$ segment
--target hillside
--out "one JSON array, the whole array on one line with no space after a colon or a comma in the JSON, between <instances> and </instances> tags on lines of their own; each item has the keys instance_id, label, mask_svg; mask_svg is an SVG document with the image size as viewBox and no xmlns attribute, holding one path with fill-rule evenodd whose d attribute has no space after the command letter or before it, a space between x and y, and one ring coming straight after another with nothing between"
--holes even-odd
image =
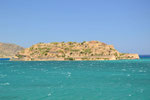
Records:
<instances>
[{"instance_id":1,"label":"hillside","mask_svg":"<svg viewBox=\"0 0 150 100\"><path fill-rule=\"evenodd\" d=\"M32 61L41 61L58 60L111 60L128 59L139 59L139 58L138 54L129 54L121 53L116 50L113 45L108 45L104 43L97 41L89 41L87 42L85 41L81 43L73 42L68 42L66 43L62 42L44 43L39 43L34 45L29 48L27 48L21 51L17 54L15 59L12 60L15 60Z\"/></svg>"},{"instance_id":2,"label":"hillside","mask_svg":"<svg viewBox=\"0 0 150 100\"><path fill-rule=\"evenodd\" d=\"M4 43L0 43L0 58L10 58L16 55L18 51L25 49L24 48L19 46L15 44Z\"/></svg>"}]
</instances>

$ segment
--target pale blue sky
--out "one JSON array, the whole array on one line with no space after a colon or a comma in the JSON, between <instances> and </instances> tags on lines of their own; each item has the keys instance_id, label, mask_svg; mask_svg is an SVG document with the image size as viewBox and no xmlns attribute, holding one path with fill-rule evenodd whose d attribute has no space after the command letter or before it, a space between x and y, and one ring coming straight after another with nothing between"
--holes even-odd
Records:
<instances>
[{"instance_id":1,"label":"pale blue sky","mask_svg":"<svg viewBox=\"0 0 150 100\"><path fill-rule=\"evenodd\" d=\"M94 40L98 40L104 42L108 44L113 44L118 51L128 53L150 54L150 0L0 0L0 42L13 43L20 45L24 47L28 47L36 43L41 42L51 42L58 41L56 42L67 41L73 41L77 42Z\"/></svg>"}]
</instances>

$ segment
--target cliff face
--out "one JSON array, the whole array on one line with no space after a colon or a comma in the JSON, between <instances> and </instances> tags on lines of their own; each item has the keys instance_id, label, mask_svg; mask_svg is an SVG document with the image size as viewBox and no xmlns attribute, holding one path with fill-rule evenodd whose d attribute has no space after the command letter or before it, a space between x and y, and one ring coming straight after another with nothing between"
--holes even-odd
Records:
<instances>
[{"instance_id":1,"label":"cliff face","mask_svg":"<svg viewBox=\"0 0 150 100\"><path fill-rule=\"evenodd\" d=\"M16 55L16 59L12 59L15 60L32 61L40 61L57 60L111 60L128 59L139 59L139 58L138 54L127 54L121 53L116 50L113 45L108 45L104 43L97 41L91 41L87 42L78 43L74 42L68 42L66 43L62 42L44 43L39 43L34 45L29 48L25 49L21 51L17 54Z\"/></svg>"},{"instance_id":2,"label":"cliff face","mask_svg":"<svg viewBox=\"0 0 150 100\"><path fill-rule=\"evenodd\" d=\"M25 49L24 48L14 44L2 43L0 43L0 58L10 58L16 55L18 51Z\"/></svg>"}]
</instances>

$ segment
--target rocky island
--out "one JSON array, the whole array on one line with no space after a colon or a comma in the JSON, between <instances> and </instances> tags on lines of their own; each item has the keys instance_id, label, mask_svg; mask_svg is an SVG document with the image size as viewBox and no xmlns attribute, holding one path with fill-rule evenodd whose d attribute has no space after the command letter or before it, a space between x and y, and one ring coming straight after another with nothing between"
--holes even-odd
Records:
<instances>
[{"instance_id":1,"label":"rocky island","mask_svg":"<svg viewBox=\"0 0 150 100\"><path fill-rule=\"evenodd\" d=\"M113 45L108 45L102 42L96 41L89 41L87 42L85 41L80 43L74 42L61 42L43 43L39 43L34 45L29 48L27 48L18 52L15 57L12 58L12 60L27 61L53 61L74 60L112 60L129 59L139 59L139 55L137 54L133 54L121 53L116 50Z\"/></svg>"}]
</instances>

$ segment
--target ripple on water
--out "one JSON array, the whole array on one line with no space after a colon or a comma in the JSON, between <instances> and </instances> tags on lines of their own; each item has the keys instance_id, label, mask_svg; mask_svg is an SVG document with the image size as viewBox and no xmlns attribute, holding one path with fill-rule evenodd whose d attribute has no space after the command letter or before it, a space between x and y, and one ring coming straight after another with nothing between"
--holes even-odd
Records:
<instances>
[{"instance_id":1,"label":"ripple on water","mask_svg":"<svg viewBox=\"0 0 150 100\"><path fill-rule=\"evenodd\" d=\"M140 89L140 93L143 93L144 91L144 89Z\"/></svg>"},{"instance_id":2,"label":"ripple on water","mask_svg":"<svg viewBox=\"0 0 150 100\"><path fill-rule=\"evenodd\" d=\"M127 74L128 77L130 77L130 74Z\"/></svg>"},{"instance_id":3,"label":"ripple on water","mask_svg":"<svg viewBox=\"0 0 150 100\"><path fill-rule=\"evenodd\" d=\"M67 77L70 77L71 76L71 72L67 72Z\"/></svg>"},{"instance_id":4,"label":"ripple on water","mask_svg":"<svg viewBox=\"0 0 150 100\"><path fill-rule=\"evenodd\" d=\"M137 88L137 92L142 93L144 92L144 89L143 88L139 88L138 90Z\"/></svg>"},{"instance_id":5,"label":"ripple on water","mask_svg":"<svg viewBox=\"0 0 150 100\"><path fill-rule=\"evenodd\" d=\"M11 84L7 82L5 83L0 83L1 86L6 86Z\"/></svg>"},{"instance_id":6,"label":"ripple on water","mask_svg":"<svg viewBox=\"0 0 150 100\"><path fill-rule=\"evenodd\" d=\"M48 96L51 96L53 94L49 93L48 92Z\"/></svg>"},{"instance_id":7,"label":"ripple on water","mask_svg":"<svg viewBox=\"0 0 150 100\"><path fill-rule=\"evenodd\" d=\"M128 97L129 95L129 97L133 95L129 94Z\"/></svg>"},{"instance_id":8,"label":"ripple on water","mask_svg":"<svg viewBox=\"0 0 150 100\"><path fill-rule=\"evenodd\" d=\"M143 70L139 70L140 73L145 72Z\"/></svg>"},{"instance_id":9,"label":"ripple on water","mask_svg":"<svg viewBox=\"0 0 150 100\"><path fill-rule=\"evenodd\" d=\"M0 78L4 78L8 76L5 74L0 74Z\"/></svg>"},{"instance_id":10,"label":"ripple on water","mask_svg":"<svg viewBox=\"0 0 150 100\"><path fill-rule=\"evenodd\" d=\"M126 69L121 69L122 71L126 71Z\"/></svg>"}]
</instances>

